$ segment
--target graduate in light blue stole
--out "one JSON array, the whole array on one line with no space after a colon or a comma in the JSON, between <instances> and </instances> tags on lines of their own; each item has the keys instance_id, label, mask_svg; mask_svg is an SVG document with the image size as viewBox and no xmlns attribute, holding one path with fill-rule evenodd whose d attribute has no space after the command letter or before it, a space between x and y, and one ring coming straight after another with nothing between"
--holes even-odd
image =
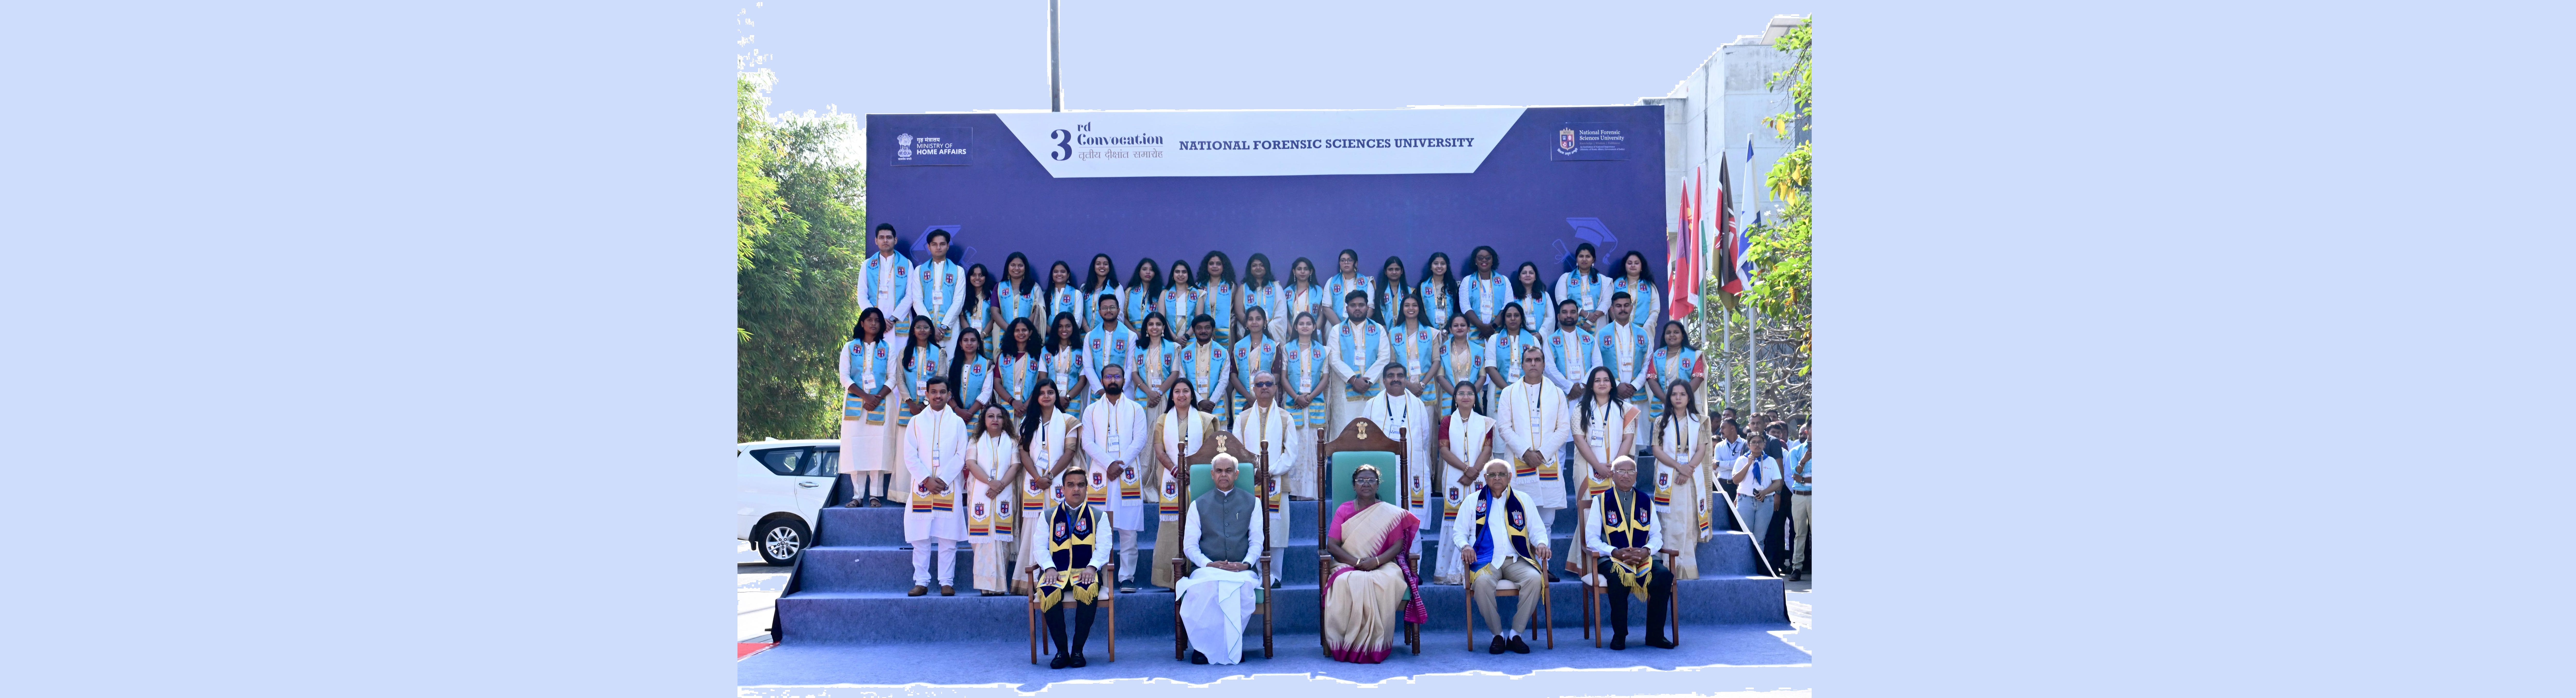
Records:
<instances>
[{"instance_id":1,"label":"graduate in light blue stole","mask_svg":"<svg viewBox=\"0 0 2576 698\"><path fill-rule=\"evenodd\" d=\"M1242 310L1243 293L1239 291L1229 258L1220 251L1211 251L1202 259L1202 272L1197 278L1200 287L1201 303L1200 312L1212 316L1215 322L1215 341L1221 346L1231 346L1235 335L1234 328Z\"/></svg>"},{"instance_id":2,"label":"graduate in light blue stole","mask_svg":"<svg viewBox=\"0 0 2576 698\"><path fill-rule=\"evenodd\" d=\"M897 349L896 380L897 392L904 399L897 407L894 421L888 433L889 439L900 448L913 418L928 409L927 383L933 376L944 377L946 370L946 350L935 340L936 324L927 317L915 315L909 324L911 328L909 339ZM910 491L913 480L902 457L889 458L893 467L892 486Z\"/></svg>"},{"instance_id":3,"label":"graduate in light blue stole","mask_svg":"<svg viewBox=\"0 0 2576 698\"><path fill-rule=\"evenodd\" d=\"M896 251L896 230L891 224L880 224L873 231L874 250L860 266L856 288L856 297L858 308L879 310L885 320L899 325L888 327L888 331L899 336L909 331L900 324L907 323L912 311L909 304L913 273L911 262Z\"/></svg>"},{"instance_id":4,"label":"graduate in light blue stole","mask_svg":"<svg viewBox=\"0 0 2576 698\"><path fill-rule=\"evenodd\" d=\"M1430 375L1439 399L1435 414L1449 415L1457 408L1453 395L1460 383L1470 386L1481 402L1485 401L1483 380L1488 361L1485 351L1486 345L1475 338L1472 319L1462 313L1451 315L1446 325L1446 334L1430 349L1434 370Z\"/></svg>"},{"instance_id":5,"label":"graduate in light blue stole","mask_svg":"<svg viewBox=\"0 0 2576 698\"><path fill-rule=\"evenodd\" d=\"M995 323L1006 330L1014 320L1030 319L1032 323L1044 320L1050 314L1045 310L1046 291L1040 288L1034 271L1024 253L1013 251L1006 260L1002 278L994 295Z\"/></svg>"},{"instance_id":6,"label":"graduate in light blue stole","mask_svg":"<svg viewBox=\"0 0 2576 698\"><path fill-rule=\"evenodd\" d=\"M1196 283L1194 271L1186 261L1176 261L1171 266L1162 291L1156 295L1154 307L1175 324L1174 329L1177 334L1186 335L1189 330L1188 323L1204 312L1203 290Z\"/></svg>"},{"instance_id":7,"label":"graduate in light blue stole","mask_svg":"<svg viewBox=\"0 0 2576 698\"><path fill-rule=\"evenodd\" d=\"M935 340L943 344L952 341L959 321L964 299L964 270L946 257L950 247L950 234L945 230L935 229L923 236L931 258L914 270L916 288L913 292L914 313L929 319L937 328Z\"/></svg>"},{"instance_id":8,"label":"graduate in light blue stole","mask_svg":"<svg viewBox=\"0 0 2576 698\"><path fill-rule=\"evenodd\" d=\"M1144 258L1137 263L1125 285L1120 288L1121 300L1119 317L1123 318L1124 326L1132 332L1141 333L1143 319L1159 310L1161 298L1169 283L1160 276L1160 271L1154 259ZM1089 331L1099 331L1100 325L1096 322Z\"/></svg>"},{"instance_id":9,"label":"graduate in light blue stole","mask_svg":"<svg viewBox=\"0 0 2576 698\"><path fill-rule=\"evenodd\" d=\"M1268 311L1259 305L1248 305L1243 308L1243 337L1233 342L1230 347L1231 373L1233 377L1232 410L1235 415L1244 414L1250 407L1253 393L1249 382L1255 373L1276 373L1275 368L1280 343L1273 339L1268 329Z\"/></svg>"},{"instance_id":10,"label":"graduate in light blue stole","mask_svg":"<svg viewBox=\"0 0 2576 698\"><path fill-rule=\"evenodd\" d=\"M1410 379L1418 381L1430 381L1437 371L1434 350L1442 334L1441 330L1427 322L1423 314L1423 302L1419 296L1407 295L1400 300L1396 325L1390 329L1390 343L1394 357L1392 362L1405 366ZM1413 392L1428 410L1439 406L1439 390L1422 390L1417 387Z\"/></svg>"},{"instance_id":11,"label":"graduate in light blue stole","mask_svg":"<svg viewBox=\"0 0 2576 698\"><path fill-rule=\"evenodd\" d=\"M972 327L963 327L958 330L954 352L949 360L946 374L953 393L952 402L968 406L959 414L980 415L982 407L993 400L995 393L995 362L983 353L982 332Z\"/></svg>"},{"instance_id":12,"label":"graduate in light blue stole","mask_svg":"<svg viewBox=\"0 0 2576 698\"><path fill-rule=\"evenodd\" d=\"M1332 324L1337 325L1356 320L1343 314L1344 306L1334 304L1353 292L1362 293L1364 298L1374 296L1375 285L1369 276L1362 274L1358 268L1358 257L1355 250L1345 249L1337 253L1337 272L1322 283L1323 294L1319 299L1326 307L1325 319Z\"/></svg>"},{"instance_id":13,"label":"graduate in light blue stole","mask_svg":"<svg viewBox=\"0 0 2576 698\"><path fill-rule=\"evenodd\" d=\"M1387 328L1367 318L1372 316L1366 292L1354 290L1346 293L1344 299L1346 321L1335 326L1326 337L1334 376L1342 385L1335 391L1339 396L1332 409L1331 429L1326 432L1325 439L1337 437L1348 423L1360 415L1365 404L1384 389L1377 381L1385 366L1392 361Z\"/></svg>"},{"instance_id":14,"label":"graduate in light blue stole","mask_svg":"<svg viewBox=\"0 0 2576 698\"><path fill-rule=\"evenodd\" d=\"M1044 302L1035 321L1041 328L1051 328L1053 317L1060 313L1071 313L1075 319L1078 333L1086 328L1084 321L1092 312L1080 284L1075 282L1071 268L1067 262L1057 261L1051 265L1047 280L1042 290Z\"/></svg>"},{"instance_id":15,"label":"graduate in light blue stole","mask_svg":"<svg viewBox=\"0 0 2576 698\"><path fill-rule=\"evenodd\" d=\"M1096 254L1090 262L1089 272L1080 288L1079 298L1068 308L1056 308L1060 312L1068 310L1075 313L1084 332L1100 328L1101 320L1098 311L1097 298L1103 294L1113 294L1123 304L1127 296L1115 273L1113 260L1106 254Z\"/></svg>"},{"instance_id":16,"label":"graduate in light blue stole","mask_svg":"<svg viewBox=\"0 0 2576 698\"><path fill-rule=\"evenodd\" d=\"M1595 246L1587 242L1578 245L1573 256L1571 269L1560 277L1555 286L1555 297L1561 301L1574 301L1579 305L1576 319L1586 330L1595 328L1607 313L1607 278L1598 272Z\"/></svg>"},{"instance_id":17,"label":"graduate in light blue stole","mask_svg":"<svg viewBox=\"0 0 2576 698\"><path fill-rule=\"evenodd\" d=\"M1255 253L1248 258L1241 287L1242 292L1241 313L1248 313L1253 307L1262 309L1266 322L1267 332L1273 340L1283 342L1288 338L1287 330L1294 313L1288 311L1286 289L1273 278L1270 261L1265 254Z\"/></svg>"},{"instance_id":18,"label":"graduate in light blue stole","mask_svg":"<svg viewBox=\"0 0 2576 698\"><path fill-rule=\"evenodd\" d=\"M1525 310L1520 304L1513 302L1504 304L1498 316L1494 332L1486 341L1486 355L1488 359L1484 396L1490 402L1504 388L1522 379L1522 368L1516 359L1526 347L1538 346L1544 351L1544 345L1537 333L1530 329Z\"/></svg>"},{"instance_id":19,"label":"graduate in light blue stole","mask_svg":"<svg viewBox=\"0 0 2576 698\"><path fill-rule=\"evenodd\" d=\"M1180 371L1193 384L1196 401L1193 408L1209 415L1221 425L1231 427L1232 411L1231 349L1215 340L1214 317L1203 313L1190 319L1190 341L1181 345L1178 364ZM1196 386L1211 386L1199 391Z\"/></svg>"},{"instance_id":20,"label":"graduate in light blue stole","mask_svg":"<svg viewBox=\"0 0 2576 698\"><path fill-rule=\"evenodd\" d=\"M1301 311L1293 318L1291 339L1282 345L1280 354L1285 373L1286 402L1299 429L1321 429L1328 421L1328 404L1322 393L1329 387L1329 350L1321 337L1319 317L1312 313ZM1305 489L1312 490L1314 485L1308 484Z\"/></svg>"},{"instance_id":21,"label":"graduate in light blue stole","mask_svg":"<svg viewBox=\"0 0 2576 698\"><path fill-rule=\"evenodd\" d=\"M1010 322L999 341L994 360L995 392L988 402L1002 404L1014 414L1025 413L1030 392L1037 379L1045 374L1040 370L1041 364L1039 333L1031 319L1021 318Z\"/></svg>"},{"instance_id":22,"label":"graduate in light blue stole","mask_svg":"<svg viewBox=\"0 0 2576 698\"><path fill-rule=\"evenodd\" d=\"M1596 333L1585 328L1582 323L1580 305L1569 298L1556 304L1558 325L1545 335L1544 345L1548 354L1547 379L1560 390L1571 392L1592 368L1600 365L1601 356Z\"/></svg>"},{"instance_id":23,"label":"graduate in light blue stole","mask_svg":"<svg viewBox=\"0 0 2576 698\"><path fill-rule=\"evenodd\" d=\"M1601 354L1601 365L1611 369L1617 388L1613 393L1617 398L1629 402L1633 407L1651 414L1650 403L1660 402L1660 398L1648 384L1648 354L1651 346L1648 326L1634 315L1634 299L1623 291L1613 293L1609 316L1596 333Z\"/></svg>"},{"instance_id":24,"label":"graduate in light blue stole","mask_svg":"<svg viewBox=\"0 0 2576 698\"><path fill-rule=\"evenodd\" d=\"M1461 312L1468 314L1480 336L1493 334L1500 320L1500 314L1504 305L1512 300L1513 281L1500 272L1499 257L1491 246L1478 246L1470 254L1469 273L1460 283L1459 305Z\"/></svg>"},{"instance_id":25,"label":"graduate in light blue stole","mask_svg":"<svg viewBox=\"0 0 2576 698\"><path fill-rule=\"evenodd\" d=\"M846 507L880 506L890 490L888 481L893 447L888 435L890 416L886 399L893 389L891 369L895 362L891 343L886 339L886 317L877 307L864 308L853 331L853 337L838 354L838 373L845 390L840 437L842 448L834 490L827 498Z\"/></svg>"},{"instance_id":26,"label":"graduate in light blue stole","mask_svg":"<svg viewBox=\"0 0 2576 698\"><path fill-rule=\"evenodd\" d=\"M1435 252L1427 259L1422 282L1416 288L1414 294L1423 301L1425 325L1434 328L1447 328L1447 319L1459 312L1459 297L1456 280L1451 271L1450 259L1445 253Z\"/></svg>"},{"instance_id":27,"label":"graduate in light blue stole","mask_svg":"<svg viewBox=\"0 0 2576 698\"><path fill-rule=\"evenodd\" d=\"M1120 365L1123 373L1133 373L1137 354L1138 334L1120 319L1119 299L1114 295L1102 294L1094 298L1100 323L1084 335L1081 347L1084 353L1087 384L1093 387L1095 394L1102 385L1100 371L1107 365Z\"/></svg>"},{"instance_id":28,"label":"graduate in light blue stole","mask_svg":"<svg viewBox=\"0 0 2576 698\"><path fill-rule=\"evenodd\" d=\"M1058 312L1051 322L1051 327L1047 334L1044 355L1040 357L1041 370L1060 391L1057 409L1076 417L1080 417L1080 408L1085 402L1089 384L1090 367L1083 349L1076 316L1070 312Z\"/></svg>"}]
</instances>

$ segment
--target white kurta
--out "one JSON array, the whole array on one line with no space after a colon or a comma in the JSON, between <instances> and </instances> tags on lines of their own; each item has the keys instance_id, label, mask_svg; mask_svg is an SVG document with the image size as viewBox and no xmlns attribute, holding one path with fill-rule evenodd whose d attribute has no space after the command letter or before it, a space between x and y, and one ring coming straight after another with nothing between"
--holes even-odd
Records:
<instances>
[{"instance_id":1,"label":"white kurta","mask_svg":"<svg viewBox=\"0 0 2576 698\"><path fill-rule=\"evenodd\" d=\"M1291 490L1284 485L1306 456L1307 446L1313 443L1311 432L1296 428L1286 406L1274 404L1268 408L1256 403L1237 418L1232 433L1248 449L1260 454L1266 446L1273 488L1270 505L1276 505L1276 511L1271 514L1271 530L1277 533L1269 540L1273 548L1284 548L1290 538L1289 517L1286 497Z\"/></svg>"},{"instance_id":2,"label":"white kurta","mask_svg":"<svg viewBox=\"0 0 2576 698\"><path fill-rule=\"evenodd\" d=\"M850 417L845 408L841 428L841 456L838 462L838 473L850 474L882 472L893 469L887 461L893 450L887 441L897 399L890 390L881 404L885 409L881 418L872 423L863 416ZM873 344L853 340L845 344L837 363L840 379L845 391L854 386L864 393L872 393L891 384L889 372L894 353L891 343L881 339ZM860 492L854 491L848 494L855 499ZM870 483L853 483L863 488ZM852 345L862 345L854 353Z\"/></svg>"},{"instance_id":3,"label":"white kurta","mask_svg":"<svg viewBox=\"0 0 2576 698\"><path fill-rule=\"evenodd\" d=\"M932 539L959 540L964 538L964 515L956 505L962 498L966 435L964 422L950 410L933 410L916 415L905 433L904 456L908 470L917 476L908 494L904 526L906 540L917 544ZM943 495L929 493L926 486L933 475L950 487Z\"/></svg>"},{"instance_id":4,"label":"white kurta","mask_svg":"<svg viewBox=\"0 0 2576 698\"><path fill-rule=\"evenodd\" d=\"M1136 401L1123 396L1114 400L1105 398L1092 402L1085 408L1082 429L1082 446L1090 461L1090 469L1096 481L1112 490L1107 497L1115 530L1141 531L1143 516L1143 468L1152 466L1143 460L1145 446L1149 445L1151 425L1142 406ZM1124 462L1125 470L1115 483L1104 480L1108 466L1115 462ZM1134 499L1127 498L1126 493L1132 490L1136 495Z\"/></svg>"},{"instance_id":5,"label":"white kurta","mask_svg":"<svg viewBox=\"0 0 2576 698\"><path fill-rule=\"evenodd\" d=\"M1372 321L1365 321L1359 324L1346 323L1329 328L1323 335L1328 358L1327 387L1317 396L1331 406L1330 427L1324 438L1328 440L1338 437L1351 420L1360 415L1367 398L1353 399L1347 383L1351 377L1363 377L1372 382L1372 390L1382 391L1383 370L1392 360L1388 330Z\"/></svg>"},{"instance_id":6,"label":"white kurta","mask_svg":"<svg viewBox=\"0 0 2576 698\"><path fill-rule=\"evenodd\" d=\"M1554 509L1566 506L1567 496L1561 450L1570 438L1569 407L1562 393L1544 381L1534 384L1522 380L1506 387L1498 398L1493 414L1500 425L1497 455L1513 462L1516 474L1512 487L1523 492L1537 506ZM1522 455L1529 450L1537 450L1547 461L1533 472L1523 475Z\"/></svg>"},{"instance_id":7,"label":"white kurta","mask_svg":"<svg viewBox=\"0 0 2576 698\"><path fill-rule=\"evenodd\" d=\"M1203 553L1198 544L1206 512L1194 503L1182 533L1184 554L1197 567L1191 574L1173 584L1183 625L1187 629L1191 648L1205 655L1212 664L1240 663L1243 634L1249 618L1256 608L1256 591L1259 587L1258 568L1242 571L1226 571L1206 566L1213 560ZM1253 562L1264 541L1260 528L1256 525L1249 528L1249 543L1244 560L1227 560L1233 562Z\"/></svg>"},{"instance_id":8,"label":"white kurta","mask_svg":"<svg viewBox=\"0 0 2576 698\"><path fill-rule=\"evenodd\" d=\"M1018 494L1026 485L1025 475L1005 475L1017 460L1019 451L1014 440L1006 436L984 436L972 440L969 450L977 464L988 475L1001 479L1005 487L999 495L988 495L990 483L980 481L962 485L966 492L967 537L974 549L973 587L979 591L1011 591L1014 526Z\"/></svg>"},{"instance_id":9,"label":"white kurta","mask_svg":"<svg viewBox=\"0 0 2576 698\"><path fill-rule=\"evenodd\" d=\"M1437 468L1434 423L1430 417L1431 409L1424 406L1418 395L1410 392L1399 398L1383 393L1369 400L1362 410L1362 415L1390 434L1406 441L1405 470L1410 480L1408 489L1401 496L1392 491L1384 495L1388 501L1397 501L1421 522L1436 521L1430 514L1429 504Z\"/></svg>"},{"instance_id":10,"label":"white kurta","mask_svg":"<svg viewBox=\"0 0 2576 698\"><path fill-rule=\"evenodd\" d=\"M1696 579L1696 543L1713 537L1714 525L1702 526L1702 519L1710 514L1707 505L1712 499L1705 495L1712 474L1707 464L1691 465L1695 457L1711 446L1705 420L1695 415L1676 416L1669 427L1656 434L1659 447L1686 466L1680 467L1659 461L1655 470L1655 488L1658 516L1666 536L1675 540L1667 545L1680 553L1672 566L1677 579ZM1689 477L1687 482L1682 481L1685 471Z\"/></svg>"}]
</instances>

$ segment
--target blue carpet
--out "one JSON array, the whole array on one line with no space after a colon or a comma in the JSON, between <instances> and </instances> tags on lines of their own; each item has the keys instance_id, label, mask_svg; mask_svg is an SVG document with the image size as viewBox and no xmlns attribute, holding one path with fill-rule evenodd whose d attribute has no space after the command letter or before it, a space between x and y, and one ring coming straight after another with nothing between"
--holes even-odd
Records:
<instances>
[{"instance_id":1,"label":"blue carpet","mask_svg":"<svg viewBox=\"0 0 2576 698\"><path fill-rule=\"evenodd\" d=\"M1055 681L1158 677L1197 684L1256 674L1305 674L1366 684L1400 677L1478 671L1520 676L1544 669L1604 669L1638 667L1656 670L1711 666L1810 665L1810 655L1771 633L1792 630L1784 624L1684 625L1681 646L1670 650L1642 646L1642 635L1631 635L1632 647L1621 652L1598 647L1560 626L1555 650L1534 642L1532 654L1489 655L1481 651L1485 638L1477 638L1478 649L1470 652L1463 632L1425 633L1422 655L1411 655L1402 648L1385 663L1370 666L1331 661L1312 634L1276 637L1275 658L1260 659L1257 637L1248 643L1245 662L1234 665L1194 665L1173 659L1171 637L1122 634L1118 662L1107 661L1105 642L1096 632L1086 650L1090 666L1057 670L1029 664L1025 642L915 642L896 644L790 643L738 662L738 683L745 687L856 684L1014 685L1023 691L1036 691Z\"/></svg>"}]
</instances>

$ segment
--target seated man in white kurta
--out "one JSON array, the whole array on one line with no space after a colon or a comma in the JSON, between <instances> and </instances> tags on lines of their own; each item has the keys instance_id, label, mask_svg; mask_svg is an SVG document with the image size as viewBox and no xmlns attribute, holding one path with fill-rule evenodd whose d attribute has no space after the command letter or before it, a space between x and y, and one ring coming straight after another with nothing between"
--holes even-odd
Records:
<instances>
[{"instance_id":1,"label":"seated man in white kurta","mask_svg":"<svg viewBox=\"0 0 2576 698\"><path fill-rule=\"evenodd\" d=\"M932 577L931 559L935 548L938 561L936 576L942 596L954 596L956 545L966 536L963 516L957 505L965 458L965 424L949 405L949 388L944 377L929 378L924 389L928 410L916 416L904 435L903 456L910 473L916 474L904 519L905 539L912 545L913 577L914 583L907 596L923 596Z\"/></svg>"},{"instance_id":2,"label":"seated man in white kurta","mask_svg":"<svg viewBox=\"0 0 2576 698\"><path fill-rule=\"evenodd\" d=\"M1262 582L1255 565L1266 541L1254 518L1262 508L1249 488L1237 489L1238 461L1231 455L1219 454L1211 462L1210 471L1215 489L1193 500L1181 534L1184 553L1196 569L1173 585L1192 650L1189 661L1194 664L1235 664L1241 661L1243 630L1256 604L1256 590Z\"/></svg>"}]
</instances>

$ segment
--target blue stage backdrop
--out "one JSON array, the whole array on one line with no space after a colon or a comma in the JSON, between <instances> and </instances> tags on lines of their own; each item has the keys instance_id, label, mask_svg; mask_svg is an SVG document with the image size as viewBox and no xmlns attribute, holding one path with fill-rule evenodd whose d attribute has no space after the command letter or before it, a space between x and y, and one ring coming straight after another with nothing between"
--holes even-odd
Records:
<instances>
[{"instance_id":1,"label":"blue stage backdrop","mask_svg":"<svg viewBox=\"0 0 2576 698\"><path fill-rule=\"evenodd\" d=\"M1250 253L1267 253L1282 279L1292 259L1307 256L1328 276L1339 249L1356 249L1363 274L1374 276L1388 255L1399 256L1416 282L1430 252L1447 252L1462 277L1477 244L1496 247L1504 274L1524 261L1537 261L1552 285L1582 241L1595 243L1605 275L1625 251L1641 251L1659 283L1665 281L1664 143L1662 106L1630 106L1311 111L1239 111L875 114L866 116L868 225L893 224L908 251L929 228L951 228L960 264L985 263L998 276L1009 252L1024 252L1040 276L1053 261L1068 261L1080 279L1093 253L1110 253L1123 280L1139 258L1198 260L1212 249L1228 253L1238 273Z\"/></svg>"}]
</instances>

